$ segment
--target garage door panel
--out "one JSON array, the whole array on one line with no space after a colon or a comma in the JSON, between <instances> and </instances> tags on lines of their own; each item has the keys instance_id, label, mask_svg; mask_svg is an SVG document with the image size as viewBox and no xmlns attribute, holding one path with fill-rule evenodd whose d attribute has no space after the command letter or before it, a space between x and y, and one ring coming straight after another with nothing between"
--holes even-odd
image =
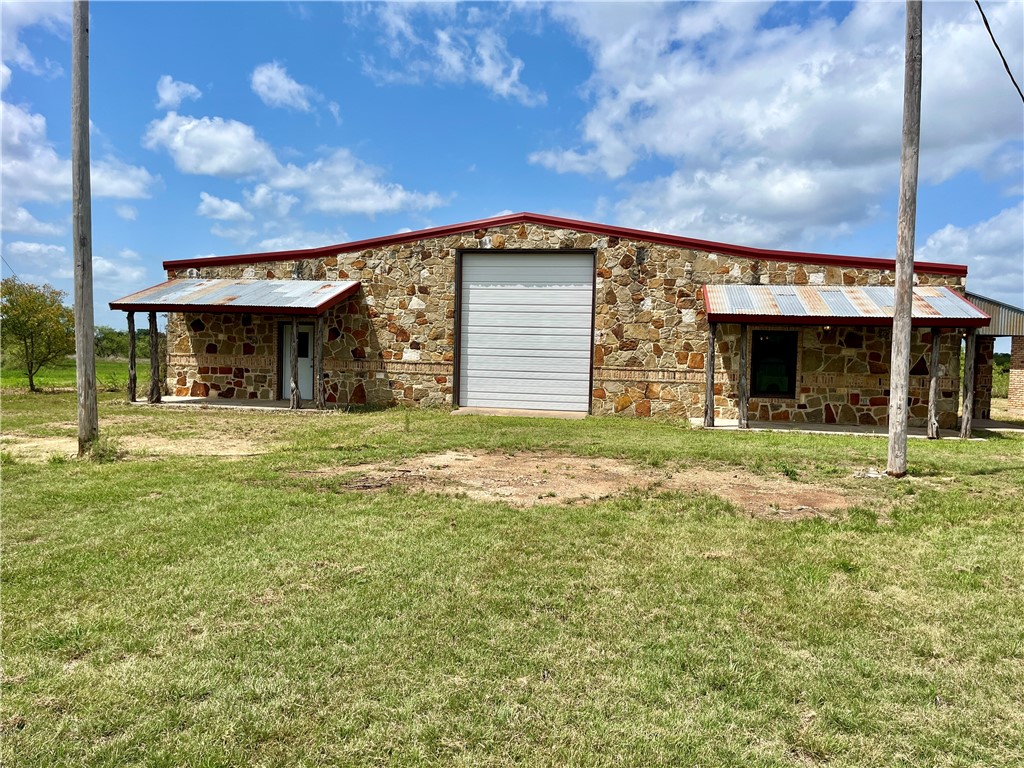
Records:
<instances>
[{"instance_id":1,"label":"garage door panel","mask_svg":"<svg viewBox=\"0 0 1024 768\"><path fill-rule=\"evenodd\" d=\"M467 393L522 394L541 394L553 396L569 396L578 395L583 391L589 390L589 379L557 379L550 377L526 378L526 375L518 377L494 377L470 375L464 378ZM579 386L582 381L583 386Z\"/></svg>"},{"instance_id":2,"label":"garage door panel","mask_svg":"<svg viewBox=\"0 0 1024 768\"><path fill-rule=\"evenodd\" d=\"M582 344L586 344L586 354L580 358L590 360L589 347L590 333L562 334L553 332L546 335L525 332L521 334L497 333L489 334L474 331L468 340L463 337L465 343L461 345L463 352L463 359L465 363L467 349L470 355L481 352L486 353L501 350L518 352L527 350L538 349L538 345L549 354L558 355L567 351L582 350Z\"/></svg>"},{"instance_id":3,"label":"garage door panel","mask_svg":"<svg viewBox=\"0 0 1024 768\"><path fill-rule=\"evenodd\" d=\"M487 407L585 411L589 409L593 313L593 258L590 254L505 253L501 254L467 254L463 257L460 303L460 405Z\"/></svg>"},{"instance_id":4,"label":"garage door panel","mask_svg":"<svg viewBox=\"0 0 1024 768\"><path fill-rule=\"evenodd\" d=\"M475 357L462 368L467 375L476 372L490 372L497 376L545 373L585 377L589 377L589 372L581 369L581 360L577 358L553 357L528 357L524 358L507 355L484 355L479 358Z\"/></svg>"},{"instance_id":5,"label":"garage door panel","mask_svg":"<svg viewBox=\"0 0 1024 768\"><path fill-rule=\"evenodd\" d=\"M506 306L535 306L537 287L518 287L502 288L489 286L462 290L463 308L488 307L499 303ZM561 308L580 307L590 311L592 304L589 292L579 289L554 288L545 291L545 297L549 305Z\"/></svg>"},{"instance_id":6,"label":"garage door panel","mask_svg":"<svg viewBox=\"0 0 1024 768\"><path fill-rule=\"evenodd\" d=\"M589 329L591 322L590 313L505 311L488 311L472 312L472 323L468 322L464 315L463 327L467 329L478 328L513 328L519 331L525 329L543 331L547 329L553 330L564 329Z\"/></svg>"},{"instance_id":7,"label":"garage door panel","mask_svg":"<svg viewBox=\"0 0 1024 768\"><path fill-rule=\"evenodd\" d=\"M501 375L508 371L514 371L530 373L541 372L571 373L576 374L580 372L581 364L581 358L560 356L556 357L545 356L519 357L510 355L482 354L478 357L472 355L469 362L465 363L462 370L468 375L479 373L490 373Z\"/></svg>"},{"instance_id":8,"label":"garage door panel","mask_svg":"<svg viewBox=\"0 0 1024 768\"><path fill-rule=\"evenodd\" d=\"M553 401L547 400L539 400L532 397L516 396L515 405L509 405L509 395L500 395L492 397L475 397L472 404L463 403L468 406L483 408L512 408L520 410L553 411L578 411L583 412L589 410L589 400L569 400L562 399Z\"/></svg>"}]
</instances>

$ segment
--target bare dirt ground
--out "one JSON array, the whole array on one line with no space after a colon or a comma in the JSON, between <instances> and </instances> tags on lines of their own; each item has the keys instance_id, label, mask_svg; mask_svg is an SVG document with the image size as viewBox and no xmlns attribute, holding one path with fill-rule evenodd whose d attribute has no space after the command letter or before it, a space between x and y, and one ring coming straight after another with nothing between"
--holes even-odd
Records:
<instances>
[{"instance_id":1,"label":"bare dirt ground","mask_svg":"<svg viewBox=\"0 0 1024 768\"><path fill-rule=\"evenodd\" d=\"M532 453L507 454L449 452L421 456L399 463L333 467L301 473L306 477L352 476L340 486L347 490L378 491L394 486L426 492L466 496L475 500L498 501L522 507L540 504L583 504L637 490L645 492L678 491L694 494L709 493L727 500L752 515L783 520L832 515L855 502L836 489L777 477L761 476L739 468L724 470L695 467L676 469L645 467L617 459Z\"/></svg>"},{"instance_id":2,"label":"bare dirt ground","mask_svg":"<svg viewBox=\"0 0 1024 768\"><path fill-rule=\"evenodd\" d=\"M375 492L398 486L413 491L466 496L475 500L504 502L521 508L541 504L585 504L635 491L650 493L677 491L689 494L709 494L725 499L752 516L781 520L794 520L812 517L832 517L857 501L841 489L791 480L783 476L763 476L740 468L720 469L695 466L656 469L617 459L527 452L515 454L451 451L415 457L402 462L330 467L301 473L303 477L342 479L342 489ZM136 460L165 456L213 456L230 459L263 454L273 449L273 443L262 436L208 434L201 437L172 437L152 434L117 437L116 444ZM29 436L12 433L0 437L0 448L21 461L44 462L55 456L73 457L77 452L77 438L68 436Z\"/></svg>"},{"instance_id":3,"label":"bare dirt ground","mask_svg":"<svg viewBox=\"0 0 1024 768\"><path fill-rule=\"evenodd\" d=\"M257 455L268 452L274 447L263 440L247 440L236 435L215 436L211 435L200 438L183 438L171 439L157 435L116 437L117 445L138 458L176 455L181 456L214 456L232 458ZM77 437L53 436L39 437L14 434L5 434L0 440L0 448L21 461L44 462L54 455L67 457L76 456L78 449Z\"/></svg>"}]
</instances>

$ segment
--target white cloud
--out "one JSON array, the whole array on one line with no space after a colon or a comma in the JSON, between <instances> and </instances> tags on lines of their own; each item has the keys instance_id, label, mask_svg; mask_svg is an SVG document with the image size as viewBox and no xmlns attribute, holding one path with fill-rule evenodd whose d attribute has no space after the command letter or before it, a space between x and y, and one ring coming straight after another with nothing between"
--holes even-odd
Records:
<instances>
[{"instance_id":1,"label":"white cloud","mask_svg":"<svg viewBox=\"0 0 1024 768\"><path fill-rule=\"evenodd\" d=\"M315 90L299 83L289 76L285 67L276 62L270 62L256 67L251 76L251 88L267 106L293 109L309 113L312 109L310 101L316 94Z\"/></svg>"},{"instance_id":2,"label":"white cloud","mask_svg":"<svg viewBox=\"0 0 1024 768\"><path fill-rule=\"evenodd\" d=\"M0 62L0 92L5 91L10 82L12 74L10 68Z\"/></svg>"},{"instance_id":3,"label":"white cloud","mask_svg":"<svg viewBox=\"0 0 1024 768\"><path fill-rule=\"evenodd\" d=\"M882 183L888 179L884 173L865 174L825 164L815 167L783 166L768 158L754 158L739 164L726 163L714 171L678 172L648 182L625 186L628 196L616 206L617 220L626 226L675 233L681 232L693 237L771 247L807 243L822 235L834 236L846 232L849 210L861 210L866 217L877 211L876 199L883 192Z\"/></svg>"},{"instance_id":4,"label":"white cloud","mask_svg":"<svg viewBox=\"0 0 1024 768\"><path fill-rule=\"evenodd\" d=\"M557 172L599 175L623 180L617 211L625 223L719 239L736 237L755 246L805 243L824 231L856 227L876 217L883 197L896 189L901 132L904 11L901 3L857 3L844 17L831 6L801 6L800 19L792 17L794 6L745 3L699 3L695 4L555 4L549 11L574 33L593 61L594 71L581 92L591 107L578 127L578 141L567 146L539 148L528 160ZM1004 91L1005 76L971 5L936 4L926 13L921 183L938 183L968 169L995 169L997 156L1020 137L1020 108ZM992 8L993 22L1004 36L1007 56L1020 61L1024 34L1021 4L1003 4ZM655 178L646 170L656 163L666 167Z\"/></svg>"},{"instance_id":5,"label":"white cloud","mask_svg":"<svg viewBox=\"0 0 1024 768\"><path fill-rule=\"evenodd\" d=\"M272 251L293 250L318 247L335 243L345 242L348 238L347 234L342 230L326 231L310 231L299 229L264 239L255 244L260 251Z\"/></svg>"},{"instance_id":6,"label":"white cloud","mask_svg":"<svg viewBox=\"0 0 1024 768\"><path fill-rule=\"evenodd\" d=\"M357 213L370 215L398 210L432 208L442 204L442 198L435 193L421 193L408 190L399 184L382 180L383 171L359 160L348 149L336 149L329 156L300 167L289 164L270 179L269 185L279 190L302 190L307 208L324 213L338 214Z\"/></svg>"},{"instance_id":7,"label":"white cloud","mask_svg":"<svg viewBox=\"0 0 1024 768\"><path fill-rule=\"evenodd\" d=\"M53 77L60 75L63 70L58 63L45 59L40 63L20 39L20 32L27 27L39 25L56 34L63 36L70 29L71 19L71 4L50 2L24 3L0 3L0 48L4 61L12 63L21 69L32 74Z\"/></svg>"},{"instance_id":8,"label":"white cloud","mask_svg":"<svg viewBox=\"0 0 1024 768\"><path fill-rule=\"evenodd\" d=\"M123 204L121 205L117 205L114 209L116 214L122 219L126 221L135 221L137 218L138 212L135 207Z\"/></svg>"},{"instance_id":9,"label":"white cloud","mask_svg":"<svg viewBox=\"0 0 1024 768\"><path fill-rule=\"evenodd\" d=\"M0 146L2 150L2 177L5 208L9 203L25 201L53 202L70 198L70 161L59 156L46 136L46 119L40 114L31 113L19 106L4 102L0 120Z\"/></svg>"},{"instance_id":10,"label":"white cloud","mask_svg":"<svg viewBox=\"0 0 1024 768\"><path fill-rule=\"evenodd\" d=\"M251 221L253 217L241 204L235 201L216 197L205 192L200 192L201 201L197 209L198 214L205 217L222 221Z\"/></svg>"},{"instance_id":11,"label":"white cloud","mask_svg":"<svg viewBox=\"0 0 1024 768\"><path fill-rule=\"evenodd\" d=\"M185 99L198 100L202 95L201 90L191 83L175 80L169 75L162 75L158 81L157 88L158 100L156 106L160 109L177 109Z\"/></svg>"},{"instance_id":12,"label":"white cloud","mask_svg":"<svg viewBox=\"0 0 1024 768\"><path fill-rule=\"evenodd\" d=\"M126 199L150 198L150 189L160 178L151 174L143 167L130 165L111 157L92 163L91 180L92 191L95 196Z\"/></svg>"},{"instance_id":13,"label":"white cloud","mask_svg":"<svg viewBox=\"0 0 1024 768\"><path fill-rule=\"evenodd\" d=\"M24 208L10 205L5 198L0 218L0 228L5 233L9 233L25 235L46 236L60 235L65 229L60 225L53 223L40 221Z\"/></svg>"},{"instance_id":14,"label":"white cloud","mask_svg":"<svg viewBox=\"0 0 1024 768\"><path fill-rule=\"evenodd\" d=\"M0 113L0 180L3 190L0 222L4 231L30 235L52 235L61 232L65 225L39 220L34 213L25 207L26 203L49 205L69 200L71 196L71 159L59 155L47 136L46 118L20 106L3 101ZM149 189L159 180L142 167L129 165L110 156L93 164L92 189L95 197L140 198L149 197ZM67 211L61 211L62 222L67 220Z\"/></svg>"},{"instance_id":15,"label":"white cloud","mask_svg":"<svg viewBox=\"0 0 1024 768\"><path fill-rule=\"evenodd\" d=\"M991 218L967 227L948 225L933 233L917 251L915 258L926 261L937 261L967 264L969 268L968 289L988 297L1018 306L1024 306L1024 202L1007 208Z\"/></svg>"},{"instance_id":16,"label":"white cloud","mask_svg":"<svg viewBox=\"0 0 1024 768\"><path fill-rule=\"evenodd\" d=\"M287 216L294 205L299 202L299 198L293 195L276 191L266 184L259 184L254 188L243 193L249 208L260 211L263 216L275 219Z\"/></svg>"},{"instance_id":17,"label":"white cloud","mask_svg":"<svg viewBox=\"0 0 1024 768\"><path fill-rule=\"evenodd\" d=\"M241 244L246 244L259 233L254 227L241 224L237 226L230 226L218 223L211 227L210 232L216 236L231 240Z\"/></svg>"},{"instance_id":18,"label":"white cloud","mask_svg":"<svg viewBox=\"0 0 1024 768\"><path fill-rule=\"evenodd\" d=\"M164 149L169 153L180 171L190 174L235 177L247 176L272 169L278 164L272 148L258 137L251 126L237 121L220 118L182 116L173 111L162 118L150 123L143 139L144 146L152 150Z\"/></svg>"},{"instance_id":19,"label":"white cloud","mask_svg":"<svg viewBox=\"0 0 1024 768\"><path fill-rule=\"evenodd\" d=\"M46 275L43 282L50 282L55 279L68 279L74 276L73 263L64 246L36 242L22 241L9 242L5 247L6 255L25 264L31 269L40 270L41 274ZM22 275L25 280L30 278L26 275Z\"/></svg>"},{"instance_id":20,"label":"white cloud","mask_svg":"<svg viewBox=\"0 0 1024 768\"><path fill-rule=\"evenodd\" d=\"M328 103L328 108L336 124L340 126L342 121L340 111L340 107L337 103L332 101Z\"/></svg>"},{"instance_id":21,"label":"white cloud","mask_svg":"<svg viewBox=\"0 0 1024 768\"><path fill-rule=\"evenodd\" d=\"M506 41L494 28L499 25L499 18L488 9L472 8L464 10L451 6L409 3L381 5L377 10L377 19L383 27L383 41L386 49L395 61L393 66L380 66L372 58L364 58L363 71L383 83L419 83L432 80L441 83L476 83L501 98L514 99L525 106L534 106L546 103L546 93L532 89L520 80L525 66L523 60L511 54ZM432 29L432 34L418 35L414 23L419 20ZM434 27L438 20L443 23Z\"/></svg>"},{"instance_id":22,"label":"white cloud","mask_svg":"<svg viewBox=\"0 0 1024 768\"><path fill-rule=\"evenodd\" d=\"M130 251L128 257L123 250L117 258L109 258L94 255L92 265L94 281L98 287L107 291L121 293L129 289L136 289L146 276L146 268L136 263L138 255Z\"/></svg>"}]
</instances>

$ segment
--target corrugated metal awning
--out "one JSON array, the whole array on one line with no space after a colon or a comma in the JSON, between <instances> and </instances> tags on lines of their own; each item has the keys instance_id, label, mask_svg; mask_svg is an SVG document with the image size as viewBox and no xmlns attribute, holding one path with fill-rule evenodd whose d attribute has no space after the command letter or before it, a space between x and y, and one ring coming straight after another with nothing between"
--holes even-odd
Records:
<instances>
[{"instance_id":1,"label":"corrugated metal awning","mask_svg":"<svg viewBox=\"0 0 1024 768\"><path fill-rule=\"evenodd\" d=\"M882 286L705 285L703 290L708 320L715 322L754 322L779 324L838 325L891 325L895 299L895 288ZM912 324L916 326L951 327L985 327L990 321L990 317L948 287L922 286L913 288Z\"/></svg>"},{"instance_id":2,"label":"corrugated metal awning","mask_svg":"<svg viewBox=\"0 0 1024 768\"><path fill-rule=\"evenodd\" d=\"M990 325L981 332L982 335L993 336L1024 336L1024 309L969 292L966 292L967 299L992 318Z\"/></svg>"},{"instance_id":3,"label":"corrugated metal awning","mask_svg":"<svg viewBox=\"0 0 1024 768\"><path fill-rule=\"evenodd\" d=\"M340 303L355 293L361 284L357 281L271 280L265 279L174 279L135 293L110 303L110 309L129 311L184 312L207 311L234 313L302 315L319 315Z\"/></svg>"}]
</instances>

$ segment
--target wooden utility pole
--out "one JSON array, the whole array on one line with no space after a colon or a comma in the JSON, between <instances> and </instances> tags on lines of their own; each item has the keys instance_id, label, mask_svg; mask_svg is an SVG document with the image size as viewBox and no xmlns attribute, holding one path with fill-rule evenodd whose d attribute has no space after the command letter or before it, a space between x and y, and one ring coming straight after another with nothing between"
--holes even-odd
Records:
<instances>
[{"instance_id":1,"label":"wooden utility pole","mask_svg":"<svg viewBox=\"0 0 1024 768\"><path fill-rule=\"evenodd\" d=\"M906 0L906 42L903 122L897 241L895 298L892 339L888 420L888 474L894 477L903 477L907 470L907 435L912 301L913 297L913 260L914 256L920 134L922 59L922 0Z\"/></svg>"},{"instance_id":2,"label":"wooden utility pole","mask_svg":"<svg viewBox=\"0 0 1024 768\"><path fill-rule=\"evenodd\" d=\"M74 249L74 312L76 347L76 365L78 412L78 455L84 455L98 437L98 413L96 388L92 261L90 147L89 124L88 55L88 24L89 8L87 0L77 0L73 5L72 74L72 214Z\"/></svg>"}]
</instances>

